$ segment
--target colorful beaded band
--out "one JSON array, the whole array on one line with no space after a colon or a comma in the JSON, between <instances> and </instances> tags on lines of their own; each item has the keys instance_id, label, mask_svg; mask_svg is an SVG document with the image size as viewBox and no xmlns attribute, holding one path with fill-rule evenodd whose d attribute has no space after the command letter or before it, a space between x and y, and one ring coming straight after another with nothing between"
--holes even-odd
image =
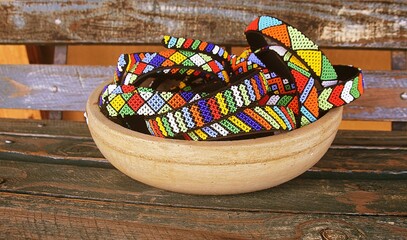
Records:
<instances>
[{"instance_id":1,"label":"colorful beaded band","mask_svg":"<svg viewBox=\"0 0 407 240\"><path fill-rule=\"evenodd\" d=\"M164 46L170 49L186 50L193 51L198 51L210 55L216 59L221 62L223 61L228 62L230 61L231 57L227 51L223 48L215 44L203 41L197 39L181 38L167 35L163 37L163 42Z\"/></svg>"},{"instance_id":2,"label":"colorful beaded band","mask_svg":"<svg viewBox=\"0 0 407 240\"><path fill-rule=\"evenodd\" d=\"M193 75L191 74L199 75L203 70L208 74L220 79L226 83L229 82L229 76L222 63L215 59L211 56L204 53L182 50L169 49L156 53L145 53L123 54L119 57L117 70L115 77L115 82L121 84L127 85L136 84L140 76L146 77L150 74L154 74L159 71L163 71L163 73Z\"/></svg>"},{"instance_id":3,"label":"colorful beaded band","mask_svg":"<svg viewBox=\"0 0 407 240\"><path fill-rule=\"evenodd\" d=\"M194 39L165 36L162 43L169 49L158 53L142 53L124 54L120 56L113 84L107 86L102 93L99 105L103 113L112 119L130 118L143 116L148 131L154 136L195 140L208 140L229 139L237 136L285 130L291 130L314 122L326 113L329 109L347 104L356 99L363 93L363 77L360 69L347 66L333 66L315 43L293 27L274 17L262 16L250 23L245 32L251 49L246 50L239 56L231 55L218 45ZM155 87L139 87L147 77L160 78L164 75L179 80L181 90L176 92L155 90ZM201 90L186 87L191 76L195 79L203 79L205 83ZM279 46L269 46L265 38L275 41Z\"/></svg>"},{"instance_id":4,"label":"colorful beaded band","mask_svg":"<svg viewBox=\"0 0 407 240\"><path fill-rule=\"evenodd\" d=\"M350 102L359 97L363 92L363 77L360 69L347 66L333 66L319 48L316 44L295 28L274 17L266 16L261 16L252 22L247 28L245 32L247 39L252 50L257 49L252 53L244 53L249 56L253 54L259 57L261 62L251 60L261 67L266 69L271 68L275 70L288 67L294 79L302 106L300 106L301 117L300 115L301 127L315 121L328 110L333 107L337 107ZM279 102L282 98L279 94L278 96L269 96L272 101L268 101L268 104L280 104ZM281 46L269 46L264 37L270 38ZM272 62L267 58L271 58L279 54L285 65L274 58ZM265 53L270 53L270 51L278 54L269 54L265 58ZM293 105L291 107L296 114L297 112ZM287 96L282 96L285 98L284 102L287 102ZM347 72L353 73L350 75L345 73ZM351 90L353 94L347 92ZM305 80L304 76L309 79ZM315 101L316 96L318 100Z\"/></svg>"},{"instance_id":5,"label":"colorful beaded band","mask_svg":"<svg viewBox=\"0 0 407 240\"><path fill-rule=\"evenodd\" d=\"M303 67L303 71L300 72L295 69L291 70L295 76L294 80L288 81L289 76L282 78L278 76L273 72L269 72L262 62L253 54L248 54L246 59L243 55L237 57L233 55L228 57L227 54L222 55L223 59L229 59L232 71L236 74L240 74L262 66L262 70L268 80L272 88L274 94L296 94L299 96L285 97L284 101L287 105L294 110L296 115L298 115L300 110L302 116L298 118L298 122L303 126L317 120L319 116L319 113L317 105L317 97L316 90L312 88L315 84L314 80L309 78L311 75L306 67ZM171 47L176 49L180 49L197 50L200 42L199 40L191 40L187 41L183 38L167 37L164 43L172 42ZM297 84L303 85L307 77L309 81L305 84L307 87L300 88L300 91L296 92L296 81L301 81ZM298 65L303 66L296 57L292 57L291 61L288 65L288 69L293 67L289 65L295 63ZM206 50L205 46L209 46L214 44L206 43L199 50ZM196 43L195 47L191 48L191 42ZM288 58L285 59L284 67L287 65ZM190 42L186 45L182 45L186 42Z\"/></svg>"},{"instance_id":6,"label":"colorful beaded band","mask_svg":"<svg viewBox=\"0 0 407 240\"><path fill-rule=\"evenodd\" d=\"M171 49L155 53L144 53L122 54L118 60L118 64L115 76L115 83L106 86L102 92L99 105L104 113L112 118L120 116L122 117L137 115L141 116L161 114L171 110L179 108L190 101L195 101L206 93L196 93L189 91L182 91L178 93L167 91L160 92L150 88L140 87L136 87L133 85L140 85L146 77L156 77L161 74L196 76L194 77L210 76L214 82L222 82L225 84L229 81L229 77L222 64L212 57L200 52L194 52L187 50L178 50ZM212 51L211 56L215 53L227 57L227 52L223 50ZM200 42L198 45L195 44L191 45L199 47L205 42ZM193 43L198 42L194 39ZM183 42L191 42L187 40Z\"/></svg>"},{"instance_id":7,"label":"colorful beaded band","mask_svg":"<svg viewBox=\"0 0 407 240\"><path fill-rule=\"evenodd\" d=\"M119 85L113 84L111 85L107 85L102 92L100 99L99 105L101 108L108 116L113 117L121 116L122 117L136 115L146 116L153 115L162 114L171 110L179 108L185 105L186 103L200 99L206 93L194 93L189 91L175 92L167 92L155 91L151 88L139 87L128 85Z\"/></svg>"},{"instance_id":8,"label":"colorful beaded band","mask_svg":"<svg viewBox=\"0 0 407 240\"><path fill-rule=\"evenodd\" d=\"M268 90L268 84L262 72L257 71L253 71L243 75L240 79L227 87L200 99L180 108L146 120L147 126L153 135L163 137L176 137L181 134L205 126L235 113L241 109L252 105L257 102L267 94Z\"/></svg>"},{"instance_id":9,"label":"colorful beaded band","mask_svg":"<svg viewBox=\"0 0 407 240\"><path fill-rule=\"evenodd\" d=\"M289 108L281 106L255 106L253 107L249 107L230 116L200 128L188 132L184 136L185 139L189 139L197 141L200 140L218 140L220 139L245 135L246 136L250 134L274 131L289 131L295 129L296 127L295 117L293 111Z\"/></svg>"},{"instance_id":10,"label":"colorful beaded band","mask_svg":"<svg viewBox=\"0 0 407 240\"><path fill-rule=\"evenodd\" d=\"M277 18L269 16L261 16L250 23L245 31L248 42L253 52L269 45L266 40L265 37L269 38L290 50L290 53L296 56L300 60L302 64L308 66L313 74L315 79L320 79L323 86L329 86L337 83L338 77L335 70L330 62L317 45L297 29Z\"/></svg>"}]
</instances>

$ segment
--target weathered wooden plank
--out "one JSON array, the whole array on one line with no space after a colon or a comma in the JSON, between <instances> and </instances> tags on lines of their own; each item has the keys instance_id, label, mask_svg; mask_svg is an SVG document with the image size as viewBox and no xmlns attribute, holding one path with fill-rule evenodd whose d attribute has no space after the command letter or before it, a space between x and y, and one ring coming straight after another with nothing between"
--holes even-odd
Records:
<instances>
[{"instance_id":1,"label":"weathered wooden plank","mask_svg":"<svg viewBox=\"0 0 407 240\"><path fill-rule=\"evenodd\" d=\"M0 91L0 106L3 108L20 108L46 110L76 110L83 111L90 92L100 84L112 78L114 70L113 67L91 67L52 65L47 66L39 65L27 65L23 66L9 65L4 65L0 67L0 83L2 87Z\"/></svg>"},{"instance_id":2,"label":"weathered wooden plank","mask_svg":"<svg viewBox=\"0 0 407 240\"><path fill-rule=\"evenodd\" d=\"M90 133L87 126L84 122L62 121L24 119L0 119L0 134L14 136L14 135L21 136L48 137L63 138L63 137L79 139L91 139ZM355 131L339 130L335 139L333 145L338 145L363 148L375 147L400 148L407 148L407 132L367 131Z\"/></svg>"},{"instance_id":3,"label":"weathered wooden plank","mask_svg":"<svg viewBox=\"0 0 407 240\"><path fill-rule=\"evenodd\" d=\"M0 157L5 159L51 163L59 163L83 166L89 166L111 167L110 165L100 152L93 141L88 138L70 138L64 137L58 138L52 137L30 136L18 135L20 136L0 134ZM357 173L370 175L370 178L398 178L407 177L407 148L398 146L363 146L333 145L323 157L310 171L312 177L314 173L338 176L334 174L344 174L350 177Z\"/></svg>"},{"instance_id":4,"label":"weathered wooden plank","mask_svg":"<svg viewBox=\"0 0 407 240\"><path fill-rule=\"evenodd\" d=\"M366 71L364 77L366 90L363 96L356 101L348 105L344 108L343 119L361 120L372 120L377 119L391 121L407 121L407 101L400 96L407 91L407 71Z\"/></svg>"},{"instance_id":5,"label":"weathered wooden plank","mask_svg":"<svg viewBox=\"0 0 407 240\"><path fill-rule=\"evenodd\" d=\"M36 120L22 120L0 119L0 156L9 159L18 159L26 161L73 164L80 165L96 165L106 167L110 166L97 148L92 139L85 123L64 121ZM351 174L357 173L376 174L380 173L384 176L406 174L407 168L407 132L391 132L339 131L333 144L327 153L317 165L312 168L311 172Z\"/></svg>"},{"instance_id":6,"label":"weathered wooden plank","mask_svg":"<svg viewBox=\"0 0 407 240\"><path fill-rule=\"evenodd\" d=\"M259 15L273 15L289 22L303 31L322 46L361 47L398 48L407 48L406 18L407 6L406 2L401 0L368 2L362 0L344 1L320 1L316 0L284 1L268 1L262 0L254 2L240 1L215 1L211 0L197 1L185 1L181 0L161 1L146 0L134 2L130 1L115 1L111 0L78 2L74 1L65 1L51 2L39 0L31 1L1 1L0 6L0 43L116 43L123 44L146 43L160 43L162 35L166 34L191 37L224 44L246 44L242 33L249 22Z\"/></svg>"},{"instance_id":7,"label":"weathered wooden plank","mask_svg":"<svg viewBox=\"0 0 407 240\"><path fill-rule=\"evenodd\" d=\"M28 65L24 66L6 65L0 65L0 84L3 86L0 89L0 108L18 108L48 110L69 110L84 111L87 99L93 89L98 85L105 81L111 80L114 71L114 67L64 66L60 66ZM407 90L407 71L366 71L365 76L365 81L366 91L363 97L346 107L344 113L344 119L371 120L407 121L407 101L402 99L400 95Z\"/></svg>"},{"instance_id":8,"label":"weathered wooden plank","mask_svg":"<svg viewBox=\"0 0 407 240\"><path fill-rule=\"evenodd\" d=\"M68 121L53 120L11 119L0 119L0 135L14 135L40 137L61 138L65 137L69 138L84 139L91 139L90 133L86 123L82 122Z\"/></svg>"},{"instance_id":9,"label":"weathered wooden plank","mask_svg":"<svg viewBox=\"0 0 407 240\"><path fill-rule=\"evenodd\" d=\"M338 131L335 139L333 145L343 145L352 147L353 146L364 146L367 148L375 146L380 148L381 147L390 147L396 149L400 147L407 147L407 132L401 132L371 131L353 131L341 130Z\"/></svg>"},{"instance_id":10,"label":"weathered wooden plank","mask_svg":"<svg viewBox=\"0 0 407 240\"><path fill-rule=\"evenodd\" d=\"M25 162L0 159L0 176L4 181L0 186L0 192L8 192L82 199L104 200L114 202L194 208L248 211L257 211L303 213L313 213L359 215L384 215L407 216L407 194L404 190L407 183L407 179L388 180L382 179L357 179L327 178L315 179L302 177L293 180L276 187L266 190L247 194L223 196L202 196L178 194L169 192L148 186L127 177L118 171L110 168L84 167L71 165Z\"/></svg>"},{"instance_id":11,"label":"weathered wooden plank","mask_svg":"<svg viewBox=\"0 0 407 240\"><path fill-rule=\"evenodd\" d=\"M407 225L404 217L380 216L351 216L324 214L298 214L271 212L228 211L220 210L171 207L152 205L121 203L105 201L81 200L75 199L7 193L2 193L0 200L0 238L11 239L9 238L68 239L306 239L404 239L407 234Z\"/></svg>"}]
</instances>

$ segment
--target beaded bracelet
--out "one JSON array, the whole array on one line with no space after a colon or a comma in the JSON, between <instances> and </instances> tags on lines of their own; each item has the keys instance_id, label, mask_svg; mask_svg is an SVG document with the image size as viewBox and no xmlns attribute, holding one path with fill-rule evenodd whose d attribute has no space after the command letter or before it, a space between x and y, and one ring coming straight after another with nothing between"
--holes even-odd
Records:
<instances>
[{"instance_id":1,"label":"beaded bracelet","mask_svg":"<svg viewBox=\"0 0 407 240\"><path fill-rule=\"evenodd\" d=\"M300 107L301 120L301 127L315 121L333 107L341 106L354 100L363 94L363 76L360 69L349 66L333 66L316 44L295 28L274 17L266 16L261 16L250 23L245 32L249 44L253 52L260 60L255 63L264 69L270 68L280 73L285 69L289 68L292 75L296 80L300 74L300 79L295 81L297 87L296 91L300 94L300 102L304 104ZM280 104L281 95L271 96L267 104ZM269 46L265 38L269 38L279 44L279 47L273 46ZM315 90L319 93L315 102ZM287 96L282 96L286 98L283 102L287 102ZM296 109L291 106L295 113L297 114ZM245 52L246 56L252 54ZM272 84L271 89L276 88ZM302 77L307 76L308 80Z\"/></svg>"},{"instance_id":2,"label":"beaded bracelet","mask_svg":"<svg viewBox=\"0 0 407 240\"><path fill-rule=\"evenodd\" d=\"M198 77L204 75L208 79L212 79L216 87L220 81L226 85L229 81L229 76L222 63L221 63L211 56L201 52L197 52L186 50L178 50L170 49L156 53L144 53L122 54L118 60L118 64L115 75L114 83L105 87L101 94L99 105L104 113L110 117L140 115L148 115L161 114L167 111L178 108L190 101L198 99L202 94L185 91L178 93L168 91L158 92L150 88L134 87L140 84L149 77L156 77L164 74L193 76ZM227 52L219 49L216 53L228 56Z\"/></svg>"},{"instance_id":3,"label":"beaded bracelet","mask_svg":"<svg viewBox=\"0 0 407 240\"><path fill-rule=\"evenodd\" d=\"M183 135L184 139L197 141L200 140L204 140L241 139L242 136L246 137L249 136L262 136L261 133L266 133L269 135L276 132L292 130L296 128L296 120L293 111L287 107L273 105L275 106L260 106L248 107L227 117L218 120L199 128L187 132Z\"/></svg>"},{"instance_id":4,"label":"beaded bracelet","mask_svg":"<svg viewBox=\"0 0 407 240\"><path fill-rule=\"evenodd\" d=\"M209 95L199 100L187 104L181 108L156 116L146 119L147 126L152 134L157 136L178 138L185 133L193 131L218 122L222 119L230 117L236 119L235 113L239 111L243 110L247 107L251 107L268 93L268 84L262 72L257 71L253 71L241 75L239 80L234 81L232 84ZM242 119L234 121L242 129L244 122L240 121L253 121L250 116L243 117L244 113L241 113ZM222 129L220 134L225 136L232 133ZM245 126L245 131L256 130L256 128L250 128ZM212 137L219 136L215 134L207 134Z\"/></svg>"},{"instance_id":5,"label":"beaded bracelet","mask_svg":"<svg viewBox=\"0 0 407 240\"><path fill-rule=\"evenodd\" d=\"M203 53L184 50L179 50L169 49L156 53L145 53L143 58L141 58L139 53L127 55L128 62L126 72L118 74L118 80L119 82L121 77L121 83L125 85L135 84L139 76L147 77L149 74L153 74L158 71L165 70L164 73L177 74L175 73L190 75L196 73L197 69L200 73L202 70L209 74L217 77L226 83L229 82L229 76L222 63L213 58L209 55ZM119 62L125 62L126 54L119 57ZM119 68L124 69L124 65Z\"/></svg>"},{"instance_id":6,"label":"beaded bracelet","mask_svg":"<svg viewBox=\"0 0 407 240\"><path fill-rule=\"evenodd\" d=\"M314 122L330 109L351 102L363 93L363 79L360 69L347 66L333 66L315 44L295 28L278 19L267 16L261 16L250 24L245 31L251 50L246 50L239 56L229 54L222 48L214 44L197 40L164 36L163 43L169 50L158 53L138 53L121 55L115 75L115 84L106 87L101 95L100 107L103 113L113 119L143 116L148 131L155 136L195 140L210 140L229 139L241 135L246 136L250 134L282 130L291 130ZM180 81L180 92L165 91L161 92L151 88L135 87L147 77L157 78L166 74ZM211 79L209 88L204 86L209 91L194 91L189 88L185 76L192 76L196 78ZM264 37L274 40L280 46L269 46ZM197 56L206 62L191 60ZM220 82L224 85L215 84Z\"/></svg>"}]
</instances>

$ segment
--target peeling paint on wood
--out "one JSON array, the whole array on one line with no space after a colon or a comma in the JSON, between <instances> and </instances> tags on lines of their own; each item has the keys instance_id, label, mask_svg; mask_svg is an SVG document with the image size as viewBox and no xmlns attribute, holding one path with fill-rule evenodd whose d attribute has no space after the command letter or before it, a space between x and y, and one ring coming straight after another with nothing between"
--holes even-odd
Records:
<instances>
[{"instance_id":1,"label":"peeling paint on wood","mask_svg":"<svg viewBox=\"0 0 407 240\"><path fill-rule=\"evenodd\" d=\"M2 86L0 90L0 107L5 108L16 108L46 110L84 110L88 95L97 86L103 82L112 79L113 67L89 67L52 65L48 66L40 65L2 65L0 68L0 82Z\"/></svg>"},{"instance_id":2,"label":"peeling paint on wood","mask_svg":"<svg viewBox=\"0 0 407 240\"><path fill-rule=\"evenodd\" d=\"M348 1L330 1L326 2L316 1L270 1L260 0L255 2L245 1L225 1L199 0L187 1L180 0L162 1L145 0L136 2L123 0L117 1L109 0L76 2L78 1L64 1L52 2L37 0L33 1L0 1L0 43L100 43L131 44L148 43L153 44L160 43L162 36L166 34L196 38L223 44L246 45L243 32L247 24L259 15L273 15L289 22L300 29L322 46L359 47L398 48L407 48L407 3L403 1L390 1L368 2L360 0Z\"/></svg>"},{"instance_id":3,"label":"peeling paint on wood","mask_svg":"<svg viewBox=\"0 0 407 240\"><path fill-rule=\"evenodd\" d=\"M9 65L0 65L0 83L3 87L0 90L0 108L14 108L48 110L65 110L84 111L86 102L89 95L99 84L113 78L114 67L67 66L49 65L27 65L23 66ZM388 120L407 121L407 101L401 99L400 94L407 90L407 72L367 71L365 74L365 83L366 89L365 93L361 98L345 107L344 116L345 119L367 120Z\"/></svg>"}]
</instances>

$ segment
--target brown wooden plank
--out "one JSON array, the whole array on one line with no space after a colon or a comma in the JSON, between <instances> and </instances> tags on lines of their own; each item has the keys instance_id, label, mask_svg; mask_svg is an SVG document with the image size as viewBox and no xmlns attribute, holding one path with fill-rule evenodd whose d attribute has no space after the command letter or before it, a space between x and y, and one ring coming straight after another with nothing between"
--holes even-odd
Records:
<instances>
[{"instance_id":1,"label":"brown wooden plank","mask_svg":"<svg viewBox=\"0 0 407 240\"><path fill-rule=\"evenodd\" d=\"M243 32L247 24L259 15L273 15L289 22L306 33L321 46L407 48L405 20L407 4L402 0L392 1L368 2L363 0L326 2L316 1L264 1L248 2L224 1L220 2L211 0L199 1L182 1L178 0L166 1L145 0L141 2L123 1L118 2L110 0L77 2L73 1L51 2L37 0L33 1L2 1L0 5L0 38L2 43L117 43L121 44L146 43L160 43L162 35L167 34L178 36L186 36L219 43L232 44L245 44Z\"/></svg>"},{"instance_id":2,"label":"brown wooden plank","mask_svg":"<svg viewBox=\"0 0 407 240\"><path fill-rule=\"evenodd\" d=\"M18 120L0 119L0 157L11 159L18 159L26 161L45 162L51 163L60 162L68 164L110 166L101 154L92 140L86 124L66 121L26 120ZM333 145L319 163L309 171L316 173L329 173L352 174L356 173L375 174L381 174L388 177L392 175L402 176L407 170L407 132L347 131L339 131Z\"/></svg>"},{"instance_id":3,"label":"brown wooden plank","mask_svg":"<svg viewBox=\"0 0 407 240\"><path fill-rule=\"evenodd\" d=\"M343 117L344 119L363 120L373 120L378 119L390 121L407 121L407 101L402 99L400 96L407 88L407 71L366 71L364 77L366 90L360 99L351 103L345 107Z\"/></svg>"},{"instance_id":4,"label":"brown wooden plank","mask_svg":"<svg viewBox=\"0 0 407 240\"><path fill-rule=\"evenodd\" d=\"M352 216L321 214L302 214L259 212L212 210L208 209L197 209L151 205L120 203L104 201L82 200L44 196L36 196L20 194L2 193L0 200L0 237L5 239L16 238L61 239L201 239L303 239L307 240L316 239L403 239L407 233L407 225L404 217L376 216Z\"/></svg>"},{"instance_id":5,"label":"brown wooden plank","mask_svg":"<svg viewBox=\"0 0 407 240\"><path fill-rule=\"evenodd\" d=\"M90 133L86 123L82 122L67 121L53 120L47 120L7 119L0 119L0 134L5 135L11 135L34 136L62 138L62 137L73 138L91 139Z\"/></svg>"},{"instance_id":6,"label":"brown wooden plank","mask_svg":"<svg viewBox=\"0 0 407 240\"><path fill-rule=\"evenodd\" d=\"M395 149L402 148L407 148L407 132L394 132L372 131L338 131L335 139L332 145L353 146L364 146L367 148L376 146L377 147L387 147Z\"/></svg>"},{"instance_id":7,"label":"brown wooden plank","mask_svg":"<svg viewBox=\"0 0 407 240\"><path fill-rule=\"evenodd\" d=\"M54 163L59 163L81 165L94 165L106 167L110 167L106 160L97 148L94 142L88 138L71 138L63 137L59 138L51 137L16 135L0 135L0 157L15 160ZM389 178L407 176L407 148L398 146L367 146L333 145L323 157L310 171L317 173L331 174L336 173L348 175L353 175L356 173L372 174L371 178Z\"/></svg>"},{"instance_id":8,"label":"brown wooden plank","mask_svg":"<svg viewBox=\"0 0 407 240\"><path fill-rule=\"evenodd\" d=\"M63 198L103 200L112 202L195 208L247 211L256 211L302 213L342 214L353 215L380 215L407 216L407 194L404 190L407 183L407 178L391 180L378 179L324 178L316 179L303 177L295 179L276 187L266 190L247 194L223 196L207 196L187 195L168 192L142 184L127 177L114 168L85 167L71 165L39 163L5 160L0 158L0 178L4 179L0 187L0 192L10 192L14 193L53 196Z\"/></svg>"},{"instance_id":9,"label":"brown wooden plank","mask_svg":"<svg viewBox=\"0 0 407 240\"><path fill-rule=\"evenodd\" d=\"M158 45L68 45L67 65L82 65L105 66L109 66L113 64L111 60L116 60L120 54L124 53L139 52L157 52L162 51L166 49L162 44Z\"/></svg>"},{"instance_id":10,"label":"brown wooden plank","mask_svg":"<svg viewBox=\"0 0 407 240\"><path fill-rule=\"evenodd\" d=\"M28 65L24 66L6 65L0 65L0 84L3 86L0 89L0 108L21 108L47 110L70 110L83 111L88 97L91 91L99 84L112 78L114 70L113 67L66 66L60 66ZM407 72L403 71L367 71L365 74L365 81L366 91L363 97L362 97L345 108L344 115L344 119L369 120L407 121L407 101L402 99L400 95L407 87Z\"/></svg>"},{"instance_id":11,"label":"brown wooden plank","mask_svg":"<svg viewBox=\"0 0 407 240\"><path fill-rule=\"evenodd\" d=\"M7 135L49 137L61 138L64 137L70 138L91 139L90 133L88 127L84 122L62 121L47 120L5 119L0 119L0 135ZM381 147L397 148L398 147L407 147L407 132L393 132L371 131L357 131L339 130L333 144L337 145L358 146L367 148L372 146Z\"/></svg>"}]
</instances>

